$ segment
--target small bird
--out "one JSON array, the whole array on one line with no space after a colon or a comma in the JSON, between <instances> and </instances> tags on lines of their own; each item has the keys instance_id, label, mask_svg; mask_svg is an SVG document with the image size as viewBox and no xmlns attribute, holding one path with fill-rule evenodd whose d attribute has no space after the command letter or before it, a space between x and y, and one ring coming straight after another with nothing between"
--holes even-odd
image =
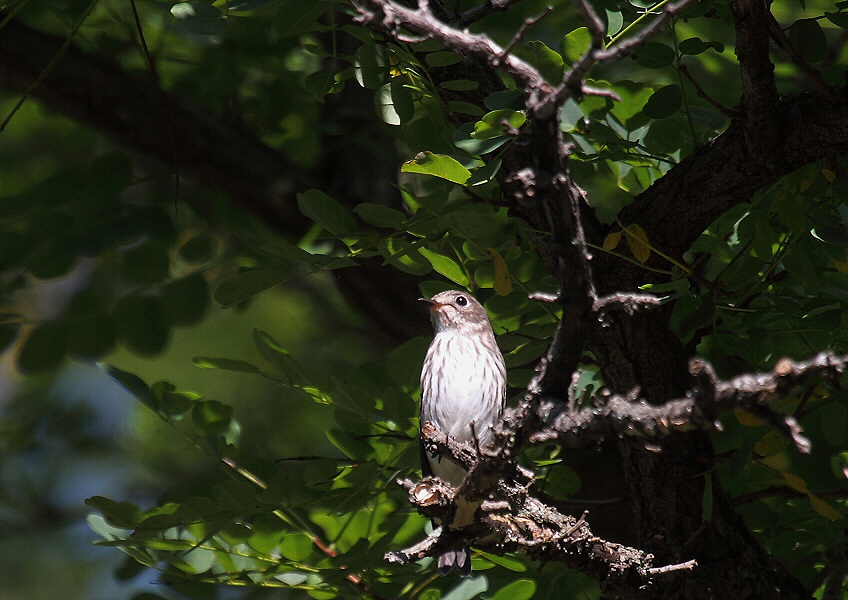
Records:
<instances>
[{"instance_id":1,"label":"small bird","mask_svg":"<svg viewBox=\"0 0 848 600\"><path fill-rule=\"evenodd\" d=\"M507 389L505 361L496 341L486 310L476 299L463 291L444 291L428 299L419 299L428 304L435 333L425 358L421 375L420 424L430 422L459 442L474 442L475 436L481 447L489 445L492 440L491 426L499 420L505 407ZM422 472L426 475L435 475L455 487L461 484L466 474L464 469L447 458L427 452L421 440ZM455 568L463 577L471 574L470 548L446 552L437 558L438 572L443 576Z\"/></svg>"}]
</instances>

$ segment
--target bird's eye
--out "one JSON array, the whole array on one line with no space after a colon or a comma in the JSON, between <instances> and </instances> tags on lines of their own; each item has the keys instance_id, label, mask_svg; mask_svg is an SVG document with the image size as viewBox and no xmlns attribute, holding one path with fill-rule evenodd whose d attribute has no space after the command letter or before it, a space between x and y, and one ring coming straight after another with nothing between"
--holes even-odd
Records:
<instances>
[{"instance_id":1,"label":"bird's eye","mask_svg":"<svg viewBox=\"0 0 848 600\"><path fill-rule=\"evenodd\" d=\"M462 307L467 306L468 302L467 298L463 296L458 296L456 299L456 304Z\"/></svg>"}]
</instances>

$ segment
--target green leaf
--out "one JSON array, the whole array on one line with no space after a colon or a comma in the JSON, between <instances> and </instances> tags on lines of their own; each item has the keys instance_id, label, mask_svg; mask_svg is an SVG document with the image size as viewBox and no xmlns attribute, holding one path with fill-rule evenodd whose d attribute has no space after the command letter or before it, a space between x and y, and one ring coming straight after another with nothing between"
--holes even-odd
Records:
<instances>
[{"instance_id":1,"label":"green leaf","mask_svg":"<svg viewBox=\"0 0 848 600\"><path fill-rule=\"evenodd\" d=\"M274 287L290 279L292 275L290 270L280 269L271 270L265 269L252 269L238 274L221 284L214 294L215 300L224 308L228 308L240 303L258 294Z\"/></svg>"},{"instance_id":2,"label":"green leaf","mask_svg":"<svg viewBox=\"0 0 848 600\"><path fill-rule=\"evenodd\" d=\"M356 51L354 65L354 70L355 78L361 86L370 89L375 89L388 82L390 77L388 66L389 61L386 56L386 51L384 47L371 43L362 46Z\"/></svg>"},{"instance_id":3,"label":"green leaf","mask_svg":"<svg viewBox=\"0 0 848 600\"><path fill-rule=\"evenodd\" d=\"M256 374L260 374L261 370L254 365L245 361L235 359L219 358L196 357L192 359L192 363L196 366L203 369L219 369L229 371Z\"/></svg>"},{"instance_id":4,"label":"green leaf","mask_svg":"<svg viewBox=\"0 0 848 600\"><path fill-rule=\"evenodd\" d=\"M337 448L349 458L356 460L362 460L368 457L372 452L371 446L367 442L362 439L355 437L348 432L338 428L333 428L326 432L327 439Z\"/></svg>"},{"instance_id":5,"label":"green leaf","mask_svg":"<svg viewBox=\"0 0 848 600\"><path fill-rule=\"evenodd\" d=\"M447 278L463 287L468 287L469 283L467 276L458 263L454 260L446 256L430 250L426 248L421 248L420 252L432 265L435 270Z\"/></svg>"},{"instance_id":6,"label":"green leaf","mask_svg":"<svg viewBox=\"0 0 848 600\"><path fill-rule=\"evenodd\" d=\"M607 36L612 37L621 31L624 23L624 18L623 13L619 10L612 10L606 7L605 11L607 19Z\"/></svg>"},{"instance_id":7,"label":"green leaf","mask_svg":"<svg viewBox=\"0 0 848 600\"><path fill-rule=\"evenodd\" d=\"M229 427L233 412L233 407L221 403L215 400L209 400L195 403L192 410L192 424L196 432L200 435L213 435L225 432Z\"/></svg>"},{"instance_id":8,"label":"green leaf","mask_svg":"<svg viewBox=\"0 0 848 600\"><path fill-rule=\"evenodd\" d=\"M417 154L413 160L403 163L401 170L403 172L416 173L430 175L444 179L462 185L471 177L471 172L455 159L449 156L438 154L429 151L425 151Z\"/></svg>"},{"instance_id":9,"label":"green leaf","mask_svg":"<svg viewBox=\"0 0 848 600\"><path fill-rule=\"evenodd\" d=\"M487 140L506 135L513 135L512 130L518 130L526 121L526 116L520 112L507 109L503 109L489 112L474 124L474 131L471 135L477 139Z\"/></svg>"},{"instance_id":10,"label":"green leaf","mask_svg":"<svg viewBox=\"0 0 848 600\"><path fill-rule=\"evenodd\" d=\"M400 227L407 219L405 214L393 208L377 204L369 203L360 203L353 210L362 220L369 224L377 227L395 229Z\"/></svg>"},{"instance_id":11,"label":"green leaf","mask_svg":"<svg viewBox=\"0 0 848 600\"><path fill-rule=\"evenodd\" d=\"M842 29L848 30L848 12L825 12L825 15L829 21L838 27Z\"/></svg>"},{"instance_id":12,"label":"green leaf","mask_svg":"<svg viewBox=\"0 0 848 600\"><path fill-rule=\"evenodd\" d=\"M352 231L356 228L353 219L347 210L338 202L320 190L313 189L297 195L299 208L302 214L308 217L332 234L337 235Z\"/></svg>"},{"instance_id":13,"label":"green leaf","mask_svg":"<svg viewBox=\"0 0 848 600\"><path fill-rule=\"evenodd\" d=\"M210 233L202 233L192 237L181 246L178 251L178 255L180 259L193 264L201 264L207 262L213 258L217 250L218 242Z\"/></svg>"},{"instance_id":14,"label":"green leaf","mask_svg":"<svg viewBox=\"0 0 848 600\"><path fill-rule=\"evenodd\" d=\"M466 186L470 187L479 186L492 181L502 165L502 161L499 157L495 159L491 160L484 166L474 170L471 177L466 183Z\"/></svg>"},{"instance_id":15,"label":"green leaf","mask_svg":"<svg viewBox=\"0 0 848 600\"><path fill-rule=\"evenodd\" d=\"M127 251L123 256L123 274L130 280L142 283L157 283L168 277L169 269L169 258L168 249L163 243L151 242Z\"/></svg>"},{"instance_id":16,"label":"green leaf","mask_svg":"<svg viewBox=\"0 0 848 600\"><path fill-rule=\"evenodd\" d=\"M328 0L314 0L306 4L300 0L286 0L282 1L277 0L274 12L275 31L283 38L290 38L319 28L321 24L320 18L328 7ZM236 5L255 6L270 0L236 0ZM248 8L244 10L252 10Z\"/></svg>"},{"instance_id":17,"label":"green leaf","mask_svg":"<svg viewBox=\"0 0 848 600\"><path fill-rule=\"evenodd\" d=\"M535 594L536 588L536 582L530 579L518 579L506 585L499 590L492 596L491 600L529 600Z\"/></svg>"},{"instance_id":18,"label":"green leaf","mask_svg":"<svg viewBox=\"0 0 848 600\"><path fill-rule=\"evenodd\" d=\"M180 392L166 391L160 395L157 409L159 414L167 419L179 420L190 410L193 404L198 398L196 394L189 392Z\"/></svg>"},{"instance_id":19,"label":"green leaf","mask_svg":"<svg viewBox=\"0 0 848 600\"><path fill-rule=\"evenodd\" d=\"M480 559L487 561L513 572L524 572L528 569L525 564L519 560L508 555L502 556L495 555L483 552Z\"/></svg>"},{"instance_id":20,"label":"green leaf","mask_svg":"<svg viewBox=\"0 0 848 600\"><path fill-rule=\"evenodd\" d=\"M461 56L455 53L447 51L440 51L426 54L425 61L430 67L443 67L455 64L462 60Z\"/></svg>"},{"instance_id":21,"label":"green leaf","mask_svg":"<svg viewBox=\"0 0 848 600\"><path fill-rule=\"evenodd\" d=\"M463 580L445 594L441 600L470 600L488 589L488 578L484 575L480 575L475 577L471 577Z\"/></svg>"},{"instance_id":22,"label":"green leaf","mask_svg":"<svg viewBox=\"0 0 848 600\"><path fill-rule=\"evenodd\" d=\"M140 509L131 503L125 502L119 502L100 496L93 496L85 500L85 504L99 511L109 523L117 527L125 529L133 529L139 521L141 514Z\"/></svg>"},{"instance_id":23,"label":"green leaf","mask_svg":"<svg viewBox=\"0 0 848 600\"><path fill-rule=\"evenodd\" d=\"M390 125L398 125L410 121L414 115L415 109L411 93L404 85L402 77L395 77L378 89L375 95L375 109L379 117L386 123Z\"/></svg>"},{"instance_id":24,"label":"green leaf","mask_svg":"<svg viewBox=\"0 0 848 600\"><path fill-rule=\"evenodd\" d=\"M378 248L385 260L385 264L389 264L402 271L416 275L425 275L431 272L432 268L431 264L420 254L420 250L416 245L399 238L387 238Z\"/></svg>"},{"instance_id":25,"label":"green leaf","mask_svg":"<svg viewBox=\"0 0 848 600\"><path fill-rule=\"evenodd\" d=\"M170 329L169 319L159 299L147 296L131 296L119 302L112 314L119 338L135 353L148 356L156 354L162 351L167 343Z\"/></svg>"},{"instance_id":26,"label":"green leaf","mask_svg":"<svg viewBox=\"0 0 848 600\"><path fill-rule=\"evenodd\" d=\"M313 546L312 538L304 533L294 533L283 536L279 544L280 552L286 558L293 561L302 561L310 556Z\"/></svg>"},{"instance_id":27,"label":"green leaf","mask_svg":"<svg viewBox=\"0 0 848 600\"><path fill-rule=\"evenodd\" d=\"M64 358L66 350L66 329L57 323L45 323L32 330L23 345L17 359L17 367L23 374L36 374L51 370L59 366Z\"/></svg>"},{"instance_id":28,"label":"green leaf","mask_svg":"<svg viewBox=\"0 0 848 600\"><path fill-rule=\"evenodd\" d=\"M74 356L88 358L99 358L112 350L116 342L116 329L112 318L104 313L95 313L77 318L70 319L67 326L66 333L67 351Z\"/></svg>"},{"instance_id":29,"label":"green leaf","mask_svg":"<svg viewBox=\"0 0 848 600\"><path fill-rule=\"evenodd\" d=\"M675 113L681 106L683 97L682 92L679 86L673 84L664 87L654 92L643 107L642 112L651 119L659 119L667 117Z\"/></svg>"},{"instance_id":30,"label":"green leaf","mask_svg":"<svg viewBox=\"0 0 848 600\"><path fill-rule=\"evenodd\" d=\"M649 42L644 44L636 51L635 56L636 61L640 66L651 69L658 69L667 67L673 64L675 57L675 51L670 46L655 42Z\"/></svg>"},{"instance_id":31,"label":"green leaf","mask_svg":"<svg viewBox=\"0 0 848 600\"><path fill-rule=\"evenodd\" d=\"M800 19L791 26L789 32L789 39L793 46L807 62L816 63L823 61L827 54L827 39L817 19Z\"/></svg>"},{"instance_id":32,"label":"green leaf","mask_svg":"<svg viewBox=\"0 0 848 600\"><path fill-rule=\"evenodd\" d=\"M694 37L681 41L678 45L679 52L684 55L698 55L712 48L720 53L724 51L724 45L718 42L706 42L697 37Z\"/></svg>"},{"instance_id":33,"label":"green leaf","mask_svg":"<svg viewBox=\"0 0 848 600\"><path fill-rule=\"evenodd\" d=\"M587 52L591 45L592 39L589 30L585 27L580 27L572 31L565 36L560 43L560 52L565 62L569 64L574 64Z\"/></svg>"},{"instance_id":34,"label":"green leaf","mask_svg":"<svg viewBox=\"0 0 848 600\"><path fill-rule=\"evenodd\" d=\"M152 393L148 386L141 378L134 374L124 371L105 363L99 363L98 366L103 372L114 379L139 400L152 409L156 410L156 402Z\"/></svg>"},{"instance_id":35,"label":"green leaf","mask_svg":"<svg viewBox=\"0 0 848 600\"><path fill-rule=\"evenodd\" d=\"M442 221L450 226L454 233L466 239L477 239L496 234L500 228L500 222L490 206L482 204L466 204L443 215Z\"/></svg>"},{"instance_id":36,"label":"green leaf","mask_svg":"<svg viewBox=\"0 0 848 600\"><path fill-rule=\"evenodd\" d=\"M454 113L464 114L476 117L482 115L484 112L479 106L465 101L452 101L447 102L448 111Z\"/></svg>"},{"instance_id":37,"label":"green leaf","mask_svg":"<svg viewBox=\"0 0 848 600\"><path fill-rule=\"evenodd\" d=\"M202 320L209 305L210 297L208 283L201 273L196 274L168 283L162 290L162 301L171 323L178 326L186 326L195 324Z\"/></svg>"},{"instance_id":38,"label":"green leaf","mask_svg":"<svg viewBox=\"0 0 848 600\"><path fill-rule=\"evenodd\" d=\"M490 110L509 109L518 110L523 107L523 94L522 90L518 88L494 92L487 96L484 100L485 107Z\"/></svg>"},{"instance_id":39,"label":"green leaf","mask_svg":"<svg viewBox=\"0 0 848 600\"><path fill-rule=\"evenodd\" d=\"M547 46L543 42L536 40L532 40L525 43L514 51L515 55L527 62L538 70L542 77L550 83L557 83L562 79L564 62L562 56Z\"/></svg>"},{"instance_id":40,"label":"green leaf","mask_svg":"<svg viewBox=\"0 0 848 600\"><path fill-rule=\"evenodd\" d=\"M512 137L504 136L495 137L491 139L477 139L474 135L476 122L470 122L462 125L455 129L453 135L453 140L456 146L468 153L474 156L478 156L489 153L495 150L512 139Z\"/></svg>"}]
</instances>

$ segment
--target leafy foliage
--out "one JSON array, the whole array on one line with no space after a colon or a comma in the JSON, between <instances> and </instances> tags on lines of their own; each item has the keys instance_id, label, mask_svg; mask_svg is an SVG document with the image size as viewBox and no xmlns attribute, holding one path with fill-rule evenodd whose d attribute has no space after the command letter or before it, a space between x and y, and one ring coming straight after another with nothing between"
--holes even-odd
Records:
<instances>
[{"instance_id":1,"label":"leafy foliage","mask_svg":"<svg viewBox=\"0 0 848 600\"><path fill-rule=\"evenodd\" d=\"M218 471L189 487L163 484L162 499L147 507L98 495L88 498L89 524L102 545L117 548L133 560L120 567L126 580L147 568L185 597L213 597L206 584L290 589L317 599L363 596L462 600L479 596L496 600L558 597L566 581L569 597L598 598L598 585L582 575L546 567L536 574L525 557L475 554L473 578L459 582L433 577L429 559L412 568L388 565L383 553L421 538L426 520L411 511L394 479L412 475L417 458L416 393L427 338L415 337L374 361L347 350L343 369L328 368L256 329L253 356L193 356L194 366L269 382L285 400L288 418L277 429L297 429L302 404L320 406L322 421L309 430L323 454L278 456L260 451L242 417L250 409L236 398L207 397L166 381L148 382L112 364L118 350L140 357L160 357L178 328L204 326L212 305L237 311L279 286L299 287L318 298L335 272L377 260L382 267L418 277L425 297L447 288L468 288L485 302L509 368L509 383L520 395L562 315L550 305L527 299L531 292L556 293L557 285L540 258L538 234L511 216L496 179L504 155L530 117L522 111L522 90L506 76L498 90L481 95L479 81L450 75L462 58L431 41L419 45L385 39L353 23L348 2L288 0L137 3L143 29L163 89L237 121L304 171L322 167L342 183L314 179L297 194L298 226L275 232L189 183L174 197L170 176L123 150L106 147L93 132L5 95L0 107L11 118L0 153L3 298L0 346L27 382L50 377L68 363L102 361L101 368ZM567 101L560 112L563 133L573 146L572 169L602 221L613 225L603 245L594 249L664 276L662 284L646 277L644 289L671 306L675 334L727 375L770 367L779 356L804 358L822 349L848 350L848 223L843 156L804 167L716 219L684 256L672 257L638 224L616 222L620 209L728 126L729 109L738 99L728 5L701 1L627 59L591 72L586 84L618 96L587 95ZM732 495L744 499L768 487L794 490L797 497L751 501L740 510L767 549L810 585L829 561L844 564L845 500L820 492L840 488L848 471L848 395L813 383L783 407L800 419L817 449L813 459L799 459L764 423L729 414L714 442L725 460L717 470ZM845 73L845 53L835 46L848 26L847 5L806 2L779 15L791 44L832 83ZM554 82L581 57L591 40L575 9L563 5L532 27L513 52ZM100 0L73 40L90 53L109 54L126 70L150 67L129 39L134 20L124 1ZM333 136L350 138L340 153L378 155L397 173L397 191L378 197L341 197L347 175L342 158L328 149ZM595 3L603 18L608 48L623 42L661 6L633 0ZM562 448L536 448L524 458L551 494L579 495L581 476L564 465ZM37 29L66 35L82 16L74 2L33 3L21 8L21 17ZM519 11L484 21L488 35L506 44L539 2L529 2ZM587 403L603 383L598 367L588 355L573 394ZM792 59L783 57L776 71L782 93L800 91ZM355 130L343 111L368 121L367 129ZM32 308L27 295L55 306ZM386 137L396 149L373 149ZM58 141L45 153L40 137ZM367 93L367 115L355 98ZM14 410L4 417L14 430Z\"/></svg>"}]
</instances>

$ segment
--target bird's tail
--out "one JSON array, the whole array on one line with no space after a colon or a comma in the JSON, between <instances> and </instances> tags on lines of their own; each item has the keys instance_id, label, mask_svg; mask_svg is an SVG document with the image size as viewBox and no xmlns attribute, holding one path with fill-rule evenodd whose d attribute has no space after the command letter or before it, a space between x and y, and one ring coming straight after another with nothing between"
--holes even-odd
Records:
<instances>
[{"instance_id":1,"label":"bird's tail","mask_svg":"<svg viewBox=\"0 0 848 600\"><path fill-rule=\"evenodd\" d=\"M469 546L460 549L447 551L439 556L437 561L438 571L440 575L445 576L453 570L456 570L461 577L468 577L471 573L471 555Z\"/></svg>"}]
</instances>

